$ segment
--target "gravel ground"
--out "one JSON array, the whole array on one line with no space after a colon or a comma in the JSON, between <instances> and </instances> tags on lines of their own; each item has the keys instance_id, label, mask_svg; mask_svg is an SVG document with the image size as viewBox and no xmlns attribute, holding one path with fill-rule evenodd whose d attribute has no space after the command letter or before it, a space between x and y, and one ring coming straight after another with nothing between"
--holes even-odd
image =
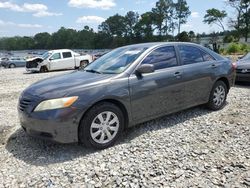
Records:
<instances>
[{"instance_id":1,"label":"gravel ground","mask_svg":"<svg viewBox=\"0 0 250 188\"><path fill-rule=\"evenodd\" d=\"M63 145L28 137L20 128L16 109L18 97L21 91L32 83L43 78L66 73L64 72L57 72L41 74L24 74L24 69L1 69L0 74L0 169L0 187L151 187L250 187L250 103L250 85L243 85L232 88L228 97L228 103L223 110L216 112L211 112L202 107L197 107L139 125L126 131L116 145L105 150L99 151L88 149L76 144Z\"/></svg>"}]
</instances>

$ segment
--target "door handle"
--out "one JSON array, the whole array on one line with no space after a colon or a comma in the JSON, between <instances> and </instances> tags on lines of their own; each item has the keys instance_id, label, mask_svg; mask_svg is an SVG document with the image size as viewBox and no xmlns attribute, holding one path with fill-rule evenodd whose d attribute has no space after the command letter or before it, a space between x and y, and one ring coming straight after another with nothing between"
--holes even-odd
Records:
<instances>
[{"instance_id":1,"label":"door handle","mask_svg":"<svg viewBox=\"0 0 250 188\"><path fill-rule=\"evenodd\" d=\"M211 67L212 68L216 68L219 67L215 64L212 64Z\"/></svg>"},{"instance_id":2,"label":"door handle","mask_svg":"<svg viewBox=\"0 0 250 188\"><path fill-rule=\"evenodd\" d=\"M175 72L174 75L176 78L180 78L182 75L182 73L180 72Z\"/></svg>"}]
</instances>

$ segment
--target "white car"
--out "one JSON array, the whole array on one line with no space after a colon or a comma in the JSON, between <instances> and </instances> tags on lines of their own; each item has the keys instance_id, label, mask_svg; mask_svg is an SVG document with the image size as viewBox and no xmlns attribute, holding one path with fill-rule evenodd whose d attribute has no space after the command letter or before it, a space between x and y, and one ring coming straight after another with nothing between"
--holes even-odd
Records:
<instances>
[{"instance_id":1,"label":"white car","mask_svg":"<svg viewBox=\"0 0 250 188\"><path fill-rule=\"evenodd\" d=\"M67 49L62 49L58 50L55 50L49 51L43 54L42 57L37 57L29 59L26 60L26 70L29 72L45 72L57 70L70 69L76 69L82 67L84 67L93 61L93 57L90 55L81 55L71 50Z\"/></svg>"}]
</instances>

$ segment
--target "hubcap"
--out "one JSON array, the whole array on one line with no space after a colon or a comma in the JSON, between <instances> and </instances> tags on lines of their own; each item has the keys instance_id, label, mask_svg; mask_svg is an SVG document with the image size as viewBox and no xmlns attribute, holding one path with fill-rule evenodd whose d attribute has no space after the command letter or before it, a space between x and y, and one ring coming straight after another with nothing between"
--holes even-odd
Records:
<instances>
[{"instance_id":1,"label":"hubcap","mask_svg":"<svg viewBox=\"0 0 250 188\"><path fill-rule=\"evenodd\" d=\"M213 97L213 101L216 106L218 106L222 105L225 99L226 93L225 88L222 86L218 86L217 88L216 86Z\"/></svg>"},{"instance_id":2,"label":"hubcap","mask_svg":"<svg viewBox=\"0 0 250 188\"><path fill-rule=\"evenodd\" d=\"M109 142L117 135L119 127L119 120L117 116L117 115L112 112L108 111L106 111L97 115L92 122L91 126L90 127L91 138L96 142L100 144L104 144Z\"/></svg>"}]
</instances>

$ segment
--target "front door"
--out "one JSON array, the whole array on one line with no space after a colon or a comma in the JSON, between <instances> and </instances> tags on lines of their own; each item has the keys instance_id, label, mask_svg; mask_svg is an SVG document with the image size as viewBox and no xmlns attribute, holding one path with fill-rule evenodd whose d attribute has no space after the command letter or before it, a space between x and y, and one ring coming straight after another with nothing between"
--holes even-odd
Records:
<instances>
[{"instance_id":1,"label":"front door","mask_svg":"<svg viewBox=\"0 0 250 188\"><path fill-rule=\"evenodd\" d=\"M55 53L49 58L50 64L50 70L59 70L64 68L62 64L61 63L62 58L61 57L61 53L57 52L59 53Z\"/></svg>"},{"instance_id":2,"label":"front door","mask_svg":"<svg viewBox=\"0 0 250 188\"><path fill-rule=\"evenodd\" d=\"M184 91L184 87L182 83L182 71L180 65L179 67L174 46L165 46L156 49L152 52L143 60L141 64L153 64L155 68L155 72L147 74L143 74L142 76L137 76L134 74L130 75L129 81L131 101L131 105L133 120L136 122L144 121L145 120L178 110L182 106L183 100L182 96Z\"/></svg>"}]
</instances>

